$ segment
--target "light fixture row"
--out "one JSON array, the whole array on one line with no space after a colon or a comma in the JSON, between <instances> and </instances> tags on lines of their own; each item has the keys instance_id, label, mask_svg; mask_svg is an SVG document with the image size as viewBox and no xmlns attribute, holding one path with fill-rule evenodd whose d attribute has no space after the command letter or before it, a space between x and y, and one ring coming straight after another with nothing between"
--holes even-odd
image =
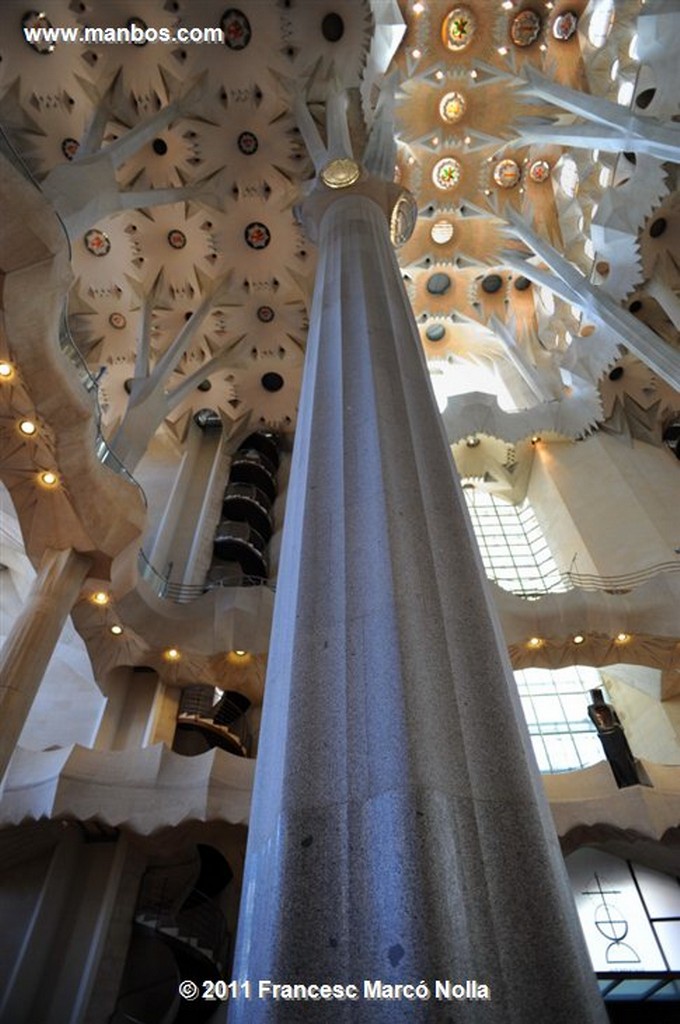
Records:
<instances>
[{"instance_id":1,"label":"light fixture row","mask_svg":"<svg viewBox=\"0 0 680 1024\"><path fill-rule=\"evenodd\" d=\"M527 648L534 650L540 649L548 642L545 638L534 636L529 639L526 643ZM620 632L613 638L615 643L620 644L628 643L632 639L632 635L624 632ZM572 636L571 641L574 645L579 646L586 642L587 638L584 634L578 633Z\"/></svg>"}]
</instances>

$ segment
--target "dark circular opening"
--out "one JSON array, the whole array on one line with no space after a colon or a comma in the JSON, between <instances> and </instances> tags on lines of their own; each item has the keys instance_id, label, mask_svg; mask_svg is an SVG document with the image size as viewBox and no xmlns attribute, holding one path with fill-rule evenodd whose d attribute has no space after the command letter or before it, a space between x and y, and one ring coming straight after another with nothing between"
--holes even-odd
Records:
<instances>
[{"instance_id":1,"label":"dark circular opening","mask_svg":"<svg viewBox=\"0 0 680 1024\"><path fill-rule=\"evenodd\" d=\"M261 384L264 389L269 392L277 392L283 387L284 381L281 375L275 372L266 372L261 378Z\"/></svg>"},{"instance_id":2,"label":"dark circular opening","mask_svg":"<svg viewBox=\"0 0 680 1024\"><path fill-rule=\"evenodd\" d=\"M519 276L516 280L514 285L515 289L521 292L527 290L531 287L531 281L527 278L523 276Z\"/></svg>"},{"instance_id":3,"label":"dark circular opening","mask_svg":"<svg viewBox=\"0 0 680 1024\"><path fill-rule=\"evenodd\" d=\"M193 312L192 311L189 311L185 312L184 317L185 322L188 322L191 318L193 316Z\"/></svg>"},{"instance_id":4,"label":"dark circular opening","mask_svg":"<svg viewBox=\"0 0 680 1024\"><path fill-rule=\"evenodd\" d=\"M155 138L152 143L152 149L156 155L166 155L168 147L164 139L160 138Z\"/></svg>"},{"instance_id":5,"label":"dark circular opening","mask_svg":"<svg viewBox=\"0 0 680 1024\"><path fill-rule=\"evenodd\" d=\"M430 276L427 282L427 289L430 294L439 295L445 294L449 289L451 285L451 279L449 275L445 273L439 272Z\"/></svg>"},{"instance_id":6,"label":"dark circular opening","mask_svg":"<svg viewBox=\"0 0 680 1024\"><path fill-rule=\"evenodd\" d=\"M445 335L445 327L441 324L433 324L426 329L426 336L429 341L434 342L441 341Z\"/></svg>"},{"instance_id":7,"label":"dark circular opening","mask_svg":"<svg viewBox=\"0 0 680 1024\"><path fill-rule=\"evenodd\" d=\"M620 380L624 374L624 368L621 366L615 366L608 374L610 380L615 381Z\"/></svg>"},{"instance_id":8,"label":"dark circular opening","mask_svg":"<svg viewBox=\"0 0 680 1024\"><path fill-rule=\"evenodd\" d=\"M135 29L140 31L146 33L148 27L146 22L139 17L133 16L127 20L126 25L127 29L131 31ZM132 45L142 47L147 44L147 40L144 36L143 38L131 39Z\"/></svg>"},{"instance_id":9,"label":"dark circular opening","mask_svg":"<svg viewBox=\"0 0 680 1024\"><path fill-rule=\"evenodd\" d=\"M635 100L636 106L641 109L646 109L650 104L654 97L656 90L655 88L647 88L639 93Z\"/></svg>"},{"instance_id":10,"label":"dark circular opening","mask_svg":"<svg viewBox=\"0 0 680 1024\"><path fill-rule=\"evenodd\" d=\"M344 23L342 17L338 14L333 12L324 16L321 25L322 34L327 41L332 42L336 42L340 40L344 33Z\"/></svg>"},{"instance_id":11,"label":"dark circular opening","mask_svg":"<svg viewBox=\"0 0 680 1024\"><path fill-rule=\"evenodd\" d=\"M197 387L198 391L206 392L210 390L212 386L210 380L203 380Z\"/></svg>"},{"instance_id":12,"label":"dark circular opening","mask_svg":"<svg viewBox=\"0 0 680 1024\"><path fill-rule=\"evenodd\" d=\"M661 217L655 220L650 226L649 233L652 238L658 238L665 233L667 226L667 222L665 218Z\"/></svg>"},{"instance_id":13,"label":"dark circular opening","mask_svg":"<svg viewBox=\"0 0 680 1024\"><path fill-rule=\"evenodd\" d=\"M636 165L637 161L635 152L624 152L623 155L630 164Z\"/></svg>"},{"instance_id":14,"label":"dark circular opening","mask_svg":"<svg viewBox=\"0 0 680 1024\"><path fill-rule=\"evenodd\" d=\"M127 394L131 394L132 386L134 382L134 378L129 378L124 381L124 389Z\"/></svg>"},{"instance_id":15,"label":"dark circular opening","mask_svg":"<svg viewBox=\"0 0 680 1024\"><path fill-rule=\"evenodd\" d=\"M492 274L485 276L481 283L481 287L484 292L488 294L493 294L497 292L501 289L503 282L501 276L496 274Z\"/></svg>"},{"instance_id":16,"label":"dark circular opening","mask_svg":"<svg viewBox=\"0 0 680 1024\"><path fill-rule=\"evenodd\" d=\"M639 300L634 300L629 307L629 311L634 314L640 311L642 307L642 302Z\"/></svg>"}]
</instances>

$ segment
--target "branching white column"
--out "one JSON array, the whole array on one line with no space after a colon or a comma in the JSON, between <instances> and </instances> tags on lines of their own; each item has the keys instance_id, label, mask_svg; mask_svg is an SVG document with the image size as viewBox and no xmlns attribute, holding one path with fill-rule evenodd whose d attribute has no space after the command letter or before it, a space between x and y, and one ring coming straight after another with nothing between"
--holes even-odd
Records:
<instances>
[{"instance_id":1,"label":"branching white column","mask_svg":"<svg viewBox=\"0 0 680 1024\"><path fill-rule=\"evenodd\" d=\"M356 1024L418 1024L438 1022L589 1024L606 1020L583 942L498 627L483 582L483 573L424 364L417 330L390 242L386 212L393 185L365 177L356 186L335 193L319 184L305 207L318 226L319 260L288 500L234 973L255 985L255 998L230 1001L229 1024L320 1020ZM433 985L436 978L489 985L492 1001L325 1001L316 1018L308 1002L256 998L258 981L356 984L362 993L362 980Z\"/></svg>"}]
</instances>

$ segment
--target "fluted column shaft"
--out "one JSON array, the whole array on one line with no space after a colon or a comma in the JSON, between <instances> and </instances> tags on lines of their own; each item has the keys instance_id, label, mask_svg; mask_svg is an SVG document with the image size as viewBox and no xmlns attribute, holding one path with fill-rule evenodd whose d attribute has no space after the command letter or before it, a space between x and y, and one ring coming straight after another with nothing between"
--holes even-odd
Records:
<instances>
[{"instance_id":1,"label":"fluted column shaft","mask_svg":"<svg viewBox=\"0 0 680 1024\"><path fill-rule=\"evenodd\" d=\"M91 562L89 557L69 549L59 551L47 549L43 556L37 577L29 594L25 607L14 623L0 651L0 781L4 776L8 765L65 622L78 596Z\"/></svg>"},{"instance_id":2,"label":"fluted column shaft","mask_svg":"<svg viewBox=\"0 0 680 1024\"><path fill-rule=\"evenodd\" d=\"M580 933L556 837L538 777L501 638L485 589L481 565L427 375L417 330L392 249L384 211L371 198L346 192L329 205L320 222L318 267L287 508L234 972L234 978L294 983L410 983L473 979L490 987L492 1002L333 1001L321 1004L256 998L230 1002L229 1024L311 1021L387 1024L445 1022L587 1024L606 1021Z\"/></svg>"}]
</instances>

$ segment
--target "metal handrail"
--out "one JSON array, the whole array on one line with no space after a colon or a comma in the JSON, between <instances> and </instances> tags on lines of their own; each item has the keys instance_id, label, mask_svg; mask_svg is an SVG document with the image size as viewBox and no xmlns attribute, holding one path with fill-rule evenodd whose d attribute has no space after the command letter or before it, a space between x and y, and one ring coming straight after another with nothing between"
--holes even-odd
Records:
<instances>
[{"instance_id":1,"label":"metal handrail","mask_svg":"<svg viewBox=\"0 0 680 1024\"><path fill-rule=\"evenodd\" d=\"M218 581L206 581L202 584L187 584L173 582L159 572L150 562L144 551L140 549L138 559L139 575L150 584L156 596L178 602L185 602L194 600L210 591L233 587L246 587L253 586L266 587L274 592L275 586L267 577L238 574L222 578Z\"/></svg>"},{"instance_id":2,"label":"metal handrail","mask_svg":"<svg viewBox=\"0 0 680 1024\"><path fill-rule=\"evenodd\" d=\"M643 569L624 574L609 576L599 576L595 574L581 573L569 571L563 574L563 578L577 588L587 590L600 590L604 591L630 589L642 585L661 573L670 573L680 571L680 561L665 561Z\"/></svg>"},{"instance_id":3,"label":"metal handrail","mask_svg":"<svg viewBox=\"0 0 680 1024\"><path fill-rule=\"evenodd\" d=\"M231 937L226 918L211 896L196 888L192 888L179 910L171 910L171 902L167 898L167 880L163 879L158 892L150 897L144 895L144 879L135 915L138 922L141 915L152 919L144 924L160 932L165 928L176 928L178 932L189 938L195 939L201 948L210 951L212 960L220 966L223 964Z\"/></svg>"}]
</instances>

